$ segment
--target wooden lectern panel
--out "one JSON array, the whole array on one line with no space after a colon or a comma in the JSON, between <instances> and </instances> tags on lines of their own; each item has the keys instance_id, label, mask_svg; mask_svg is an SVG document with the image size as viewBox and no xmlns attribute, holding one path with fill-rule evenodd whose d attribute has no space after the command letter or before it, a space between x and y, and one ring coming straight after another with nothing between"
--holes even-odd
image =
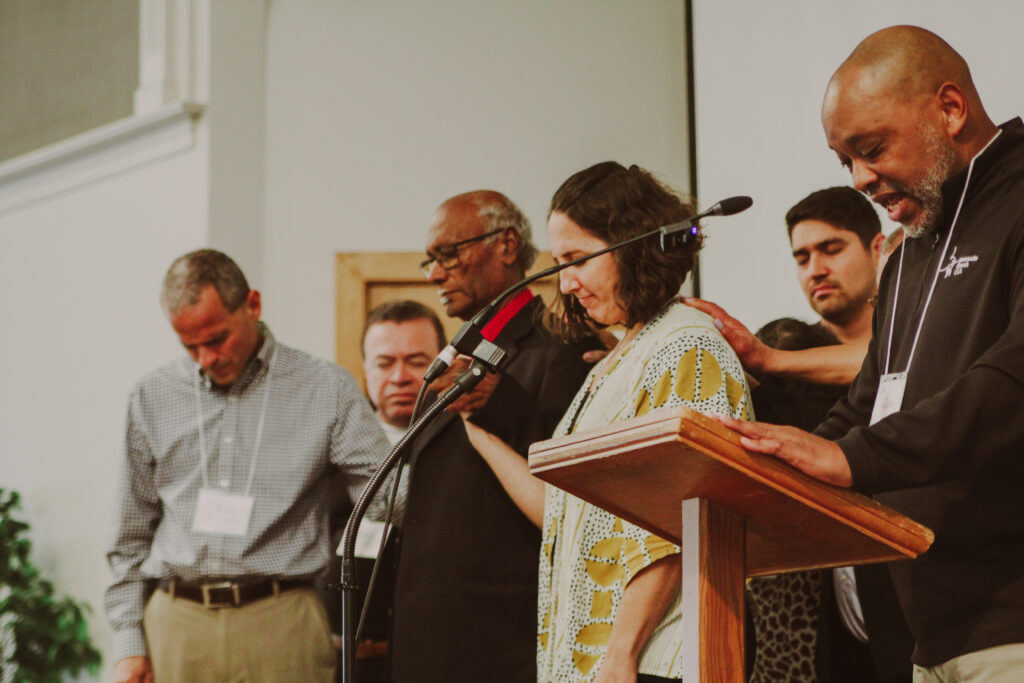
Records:
<instances>
[{"instance_id":1,"label":"wooden lectern panel","mask_svg":"<svg viewBox=\"0 0 1024 683\"><path fill-rule=\"evenodd\" d=\"M799 570L913 558L926 551L934 537L929 529L868 497L814 480L775 458L745 451L739 444L739 436L721 424L686 407L652 411L644 416L534 444L530 450L530 468L533 475L679 544L681 537L680 505L683 500L704 497L743 516L746 526L746 576L754 576Z\"/></svg>"}]
</instances>

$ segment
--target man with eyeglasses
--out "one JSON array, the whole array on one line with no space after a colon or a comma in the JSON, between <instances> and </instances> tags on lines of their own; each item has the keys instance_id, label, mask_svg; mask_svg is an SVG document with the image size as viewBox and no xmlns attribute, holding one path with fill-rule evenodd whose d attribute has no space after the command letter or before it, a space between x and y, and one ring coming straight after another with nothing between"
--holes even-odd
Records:
<instances>
[{"instance_id":1,"label":"man with eyeglasses","mask_svg":"<svg viewBox=\"0 0 1024 683\"><path fill-rule=\"evenodd\" d=\"M411 478L400 541L391 643L392 683L535 681L537 571L540 539L539 531L515 506L481 456L471 447L459 415L451 411L440 416L410 445ZM524 275L536 257L528 220L514 203L496 191L475 191L451 197L437 209L428 232L426 257L420 268L436 287L447 315L466 321ZM496 341L512 355L484 405L476 409L470 419L512 446L525 457L530 443L548 438L589 370L581 359L582 349L564 345L542 326L543 303L536 297L510 320Z\"/></svg>"}]
</instances>

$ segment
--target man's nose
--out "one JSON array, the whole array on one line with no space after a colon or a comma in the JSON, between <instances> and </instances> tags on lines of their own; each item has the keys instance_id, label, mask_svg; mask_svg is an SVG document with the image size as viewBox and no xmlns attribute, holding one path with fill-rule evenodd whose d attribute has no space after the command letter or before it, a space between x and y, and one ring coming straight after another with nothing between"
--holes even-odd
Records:
<instances>
[{"instance_id":1,"label":"man's nose","mask_svg":"<svg viewBox=\"0 0 1024 683\"><path fill-rule=\"evenodd\" d=\"M210 350L200 346L197 351L197 361L204 370L209 369L214 364L217 359L216 354Z\"/></svg>"},{"instance_id":2,"label":"man's nose","mask_svg":"<svg viewBox=\"0 0 1024 683\"><path fill-rule=\"evenodd\" d=\"M433 283L439 283L447 279L447 271L443 268L440 265L436 260L432 260L427 275L428 280Z\"/></svg>"},{"instance_id":3,"label":"man's nose","mask_svg":"<svg viewBox=\"0 0 1024 683\"><path fill-rule=\"evenodd\" d=\"M407 364L403 362L396 362L388 376L389 381L395 384L403 384L413 381L414 378Z\"/></svg>"},{"instance_id":4,"label":"man's nose","mask_svg":"<svg viewBox=\"0 0 1024 683\"><path fill-rule=\"evenodd\" d=\"M828 275L829 271L827 260L821 254L811 254L808 265L808 273L811 278L820 278Z\"/></svg>"},{"instance_id":5,"label":"man's nose","mask_svg":"<svg viewBox=\"0 0 1024 683\"><path fill-rule=\"evenodd\" d=\"M863 162L854 160L851 164L850 170L853 187L857 190L864 193L869 194L869 187L876 183L879 179L877 174L873 171Z\"/></svg>"}]
</instances>

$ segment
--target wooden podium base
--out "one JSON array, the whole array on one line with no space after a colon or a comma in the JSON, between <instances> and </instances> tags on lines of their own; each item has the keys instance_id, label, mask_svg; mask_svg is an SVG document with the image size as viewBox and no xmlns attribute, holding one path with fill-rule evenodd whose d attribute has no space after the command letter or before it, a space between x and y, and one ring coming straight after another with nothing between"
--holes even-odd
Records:
<instances>
[{"instance_id":1,"label":"wooden podium base","mask_svg":"<svg viewBox=\"0 0 1024 683\"><path fill-rule=\"evenodd\" d=\"M745 534L743 517L707 499L699 498L682 501L682 586L681 603L683 618L683 680L702 683L744 683L744 556Z\"/></svg>"}]
</instances>

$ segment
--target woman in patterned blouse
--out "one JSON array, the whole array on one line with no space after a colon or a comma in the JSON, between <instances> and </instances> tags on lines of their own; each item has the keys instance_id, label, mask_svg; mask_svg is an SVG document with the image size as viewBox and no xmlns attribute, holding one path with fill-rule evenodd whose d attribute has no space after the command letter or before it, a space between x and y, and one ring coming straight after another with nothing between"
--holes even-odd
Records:
<instances>
[{"instance_id":1,"label":"woman in patterned blouse","mask_svg":"<svg viewBox=\"0 0 1024 683\"><path fill-rule=\"evenodd\" d=\"M467 434L522 511L542 529L538 606L538 682L559 683L678 680L681 676L680 564L679 547L531 476L524 461L497 438L466 421ZM706 315L680 303L676 295L693 265L701 237L665 254L655 239L645 240L560 271L561 330L568 338L588 333L596 326L618 326L623 332L620 341L593 369L556 430L555 436L600 427L660 408L686 405L702 412L751 418L749 394L740 362ZM645 170L606 161L574 174L554 193L549 214L551 252L561 264L659 227L689 218L694 210Z\"/></svg>"}]
</instances>

